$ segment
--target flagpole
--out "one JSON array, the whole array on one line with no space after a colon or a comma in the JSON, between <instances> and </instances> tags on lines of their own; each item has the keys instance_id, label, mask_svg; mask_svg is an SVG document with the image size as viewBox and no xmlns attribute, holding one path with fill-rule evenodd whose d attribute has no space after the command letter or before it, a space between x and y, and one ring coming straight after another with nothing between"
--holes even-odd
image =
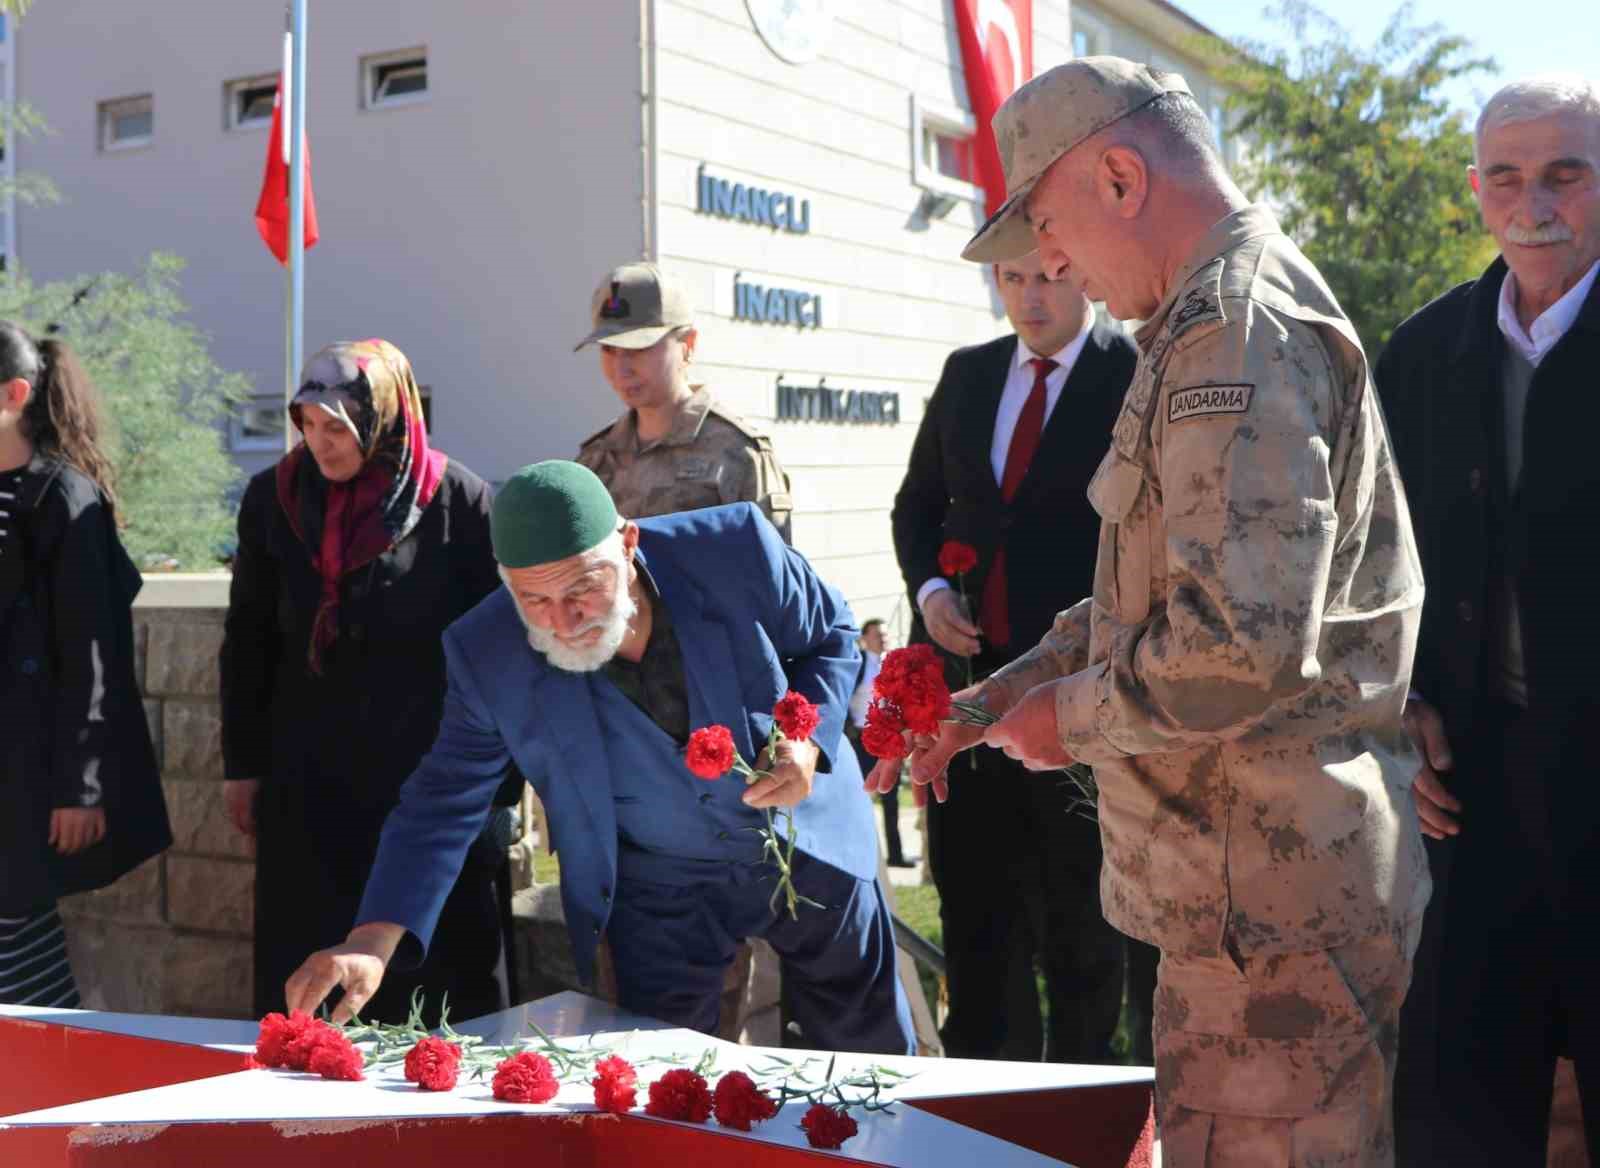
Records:
<instances>
[{"instance_id":1,"label":"flagpole","mask_svg":"<svg viewBox=\"0 0 1600 1168\"><path fill-rule=\"evenodd\" d=\"M305 224L305 163L306 47L307 0L290 0L291 16L290 28L289 101L290 154L289 163L289 263L288 350L285 384L287 397L291 399L296 389L303 359ZM290 431L286 422L285 441L290 441Z\"/></svg>"}]
</instances>

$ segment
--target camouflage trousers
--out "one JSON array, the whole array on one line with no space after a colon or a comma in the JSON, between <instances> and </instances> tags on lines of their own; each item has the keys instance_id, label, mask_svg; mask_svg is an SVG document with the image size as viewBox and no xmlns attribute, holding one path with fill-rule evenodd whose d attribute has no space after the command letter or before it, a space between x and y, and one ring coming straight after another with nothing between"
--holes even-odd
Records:
<instances>
[{"instance_id":1,"label":"camouflage trousers","mask_svg":"<svg viewBox=\"0 0 1600 1168\"><path fill-rule=\"evenodd\" d=\"M1163 1165L1170 1168L1388 1168L1394 1163L1392 1098L1400 1008L1408 987L1421 919L1339 948L1307 953L1207 958L1161 956L1154 1012L1157 1106Z\"/></svg>"}]
</instances>

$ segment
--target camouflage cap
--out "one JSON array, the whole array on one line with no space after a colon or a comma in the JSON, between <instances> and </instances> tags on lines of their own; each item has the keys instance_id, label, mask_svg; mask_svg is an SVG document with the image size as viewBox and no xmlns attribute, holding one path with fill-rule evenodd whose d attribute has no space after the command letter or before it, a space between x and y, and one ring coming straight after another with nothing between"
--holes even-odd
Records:
<instances>
[{"instance_id":1,"label":"camouflage cap","mask_svg":"<svg viewBox=\"0 0 1600 1168\"><path fill-rule=\"evenodd\" d=\"M594 343L630 349L643 349L654 345L674 329L694 324L688 298L679 287L665 277L656 265L648 263L632 263L615 268L605 276L594 292L591 305L592 331L574 347L576 351Z\"/></svg>"},{"instance_id":2,"label":"camouflage cap","mask_svg":"<svg viewBox=\"0 0 1600 1168\"><path fill-rule=\"evenodd\" d=\"M1169 93L1191 94L1183 77L1115 56L1080 57L1035 77L1011 95L991 120L1003 167L1008 199L963 249L963 259L988 263L1021 257L1037 248L1024 212L1027 195L1053 162L1099 131Z\"/></svg>"}]
</instances>

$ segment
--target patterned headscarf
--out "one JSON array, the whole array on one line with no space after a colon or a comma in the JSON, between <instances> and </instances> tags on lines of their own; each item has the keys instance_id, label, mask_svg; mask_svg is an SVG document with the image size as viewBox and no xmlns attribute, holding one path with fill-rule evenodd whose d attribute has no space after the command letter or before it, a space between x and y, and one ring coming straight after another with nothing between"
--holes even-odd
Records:
<instances>
[{"instance_id":1,"label":"patterned headscarf","mask_svg":"<svg viewBox=\"0 0 1600 1168\"><path fill-rule=\"evenodd\" d=\"M388 341L371 340L330 344L306 363L299 390L288 407L291 419L299 430L304 409L322 409L345 425L356 439L363 458L361 470L345 483L328 482L304 443L291 451L276 466L277 497L292 528L311 553L323 585L308 652L308 667L320 674L322 653L337 639L340 580L393 547L412 530L435 495L448 462L444 454L429 448L420 394L408 359Z\"/></svg>"}]
</instances>

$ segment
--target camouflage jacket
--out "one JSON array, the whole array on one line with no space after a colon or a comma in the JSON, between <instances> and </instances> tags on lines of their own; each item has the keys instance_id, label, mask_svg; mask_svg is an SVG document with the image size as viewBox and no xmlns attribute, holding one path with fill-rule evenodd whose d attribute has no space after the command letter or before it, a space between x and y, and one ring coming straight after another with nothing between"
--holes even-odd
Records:
<instances>
[{"instance_id":1,"label":"camouflage jacket","mask_svg":"<svg viewBox=\"0 0 1600 1168\"><path fill-rule=\"evenodd\" d=\"M1035 683L1067 677L1057 689L1057 723L1065 749L1097 770L1103 843L1102 902L1111 923L1170 952L1197 955L1297 952L1331 948L1408 921L1424 907L1431 887L1410 788L1418 760L1401 723L1424 592L1407 506L1359 339L1318 274L1263 207L1253 205L1219 221L1174 280L1163 303L1136 335L1142 356L1088 495L1102 519L1093 597L1062 613L1040 645L997 675L1000 704L1009 705Z\"/></svg>"},{"instance_id":2,"label":"camouflage jacket","mask_svg":"<svg viewBox=\"0 0 1600 1168\"><path fill-rule=\"evenodd\" d=\"M756 502L787 542L791 542L790 520L792 509L788 476L781 468L768 437L738 416L720 407L704 387L695 389L670 432L641 449L637 435L635 414L631 410L583 442L576 460L596 473L608 488L620 513L627 518L641 518L743 501Z\"/></svg>"}]
</instances>

